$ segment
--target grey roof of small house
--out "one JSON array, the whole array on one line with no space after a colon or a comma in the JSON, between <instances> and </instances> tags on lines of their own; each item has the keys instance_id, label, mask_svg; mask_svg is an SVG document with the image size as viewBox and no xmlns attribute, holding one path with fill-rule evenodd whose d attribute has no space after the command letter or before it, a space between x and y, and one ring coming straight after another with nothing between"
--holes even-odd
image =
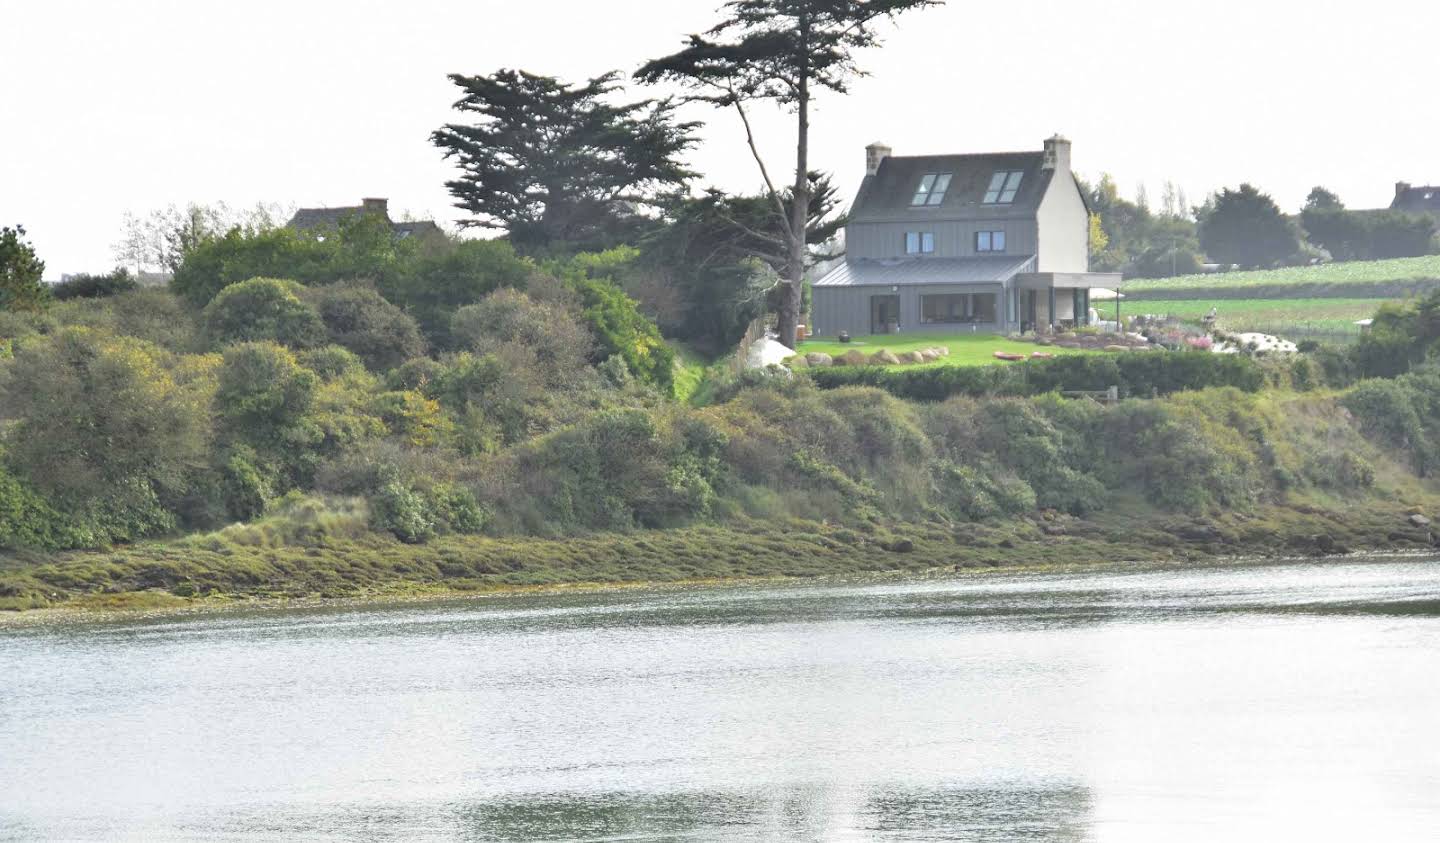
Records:
<instances>
[{"instance_id":1,"label":"grey roof of small house","mask_svg":"<svg viewBox=\"0 0 1440 843\"><path fill-rule=\"evenodd\" d=\"M350 206L331 208L299 208L286 226L292 229L307 230L319 228L337 228L342 220L348 216L366 213L382 213L369 210L363 206ZM438 225L430 220L398 222L390 221L388 213L383 214L395 234L400 238L423 237L443 233Z\"/></svg>"},{"instance_id":2,"label":"grey roof of small house","mask_svg":"<svg viewBox=\"0 0 1440 843\"><path fill-rule=\"evenodd\" d=\"M1402 211L1423 213L1427 212L1440 213L1440 186L1410 186L1402 193L1398 194L1392 202L1391 209Z\"/></svg>"},{"instance_id":3,"label":"grey roof of small house","mask_svg":"<svg viewBox=\"0 0 1440 843\"><path fill-rule=\"evenodd\" d=\"M911 286L915 285L1001 283L1009 280L1017 274L1034 270L1034 255L1008 255L961 258L933 258L927 257L886 260L861 260L845 261L813 283L814 287L864 286Z\"/></svg>"},{"instance_id":4,"label":"grey roof of small house","mask_svg":"<svg viewBox=\"0 0 1440 843\"><path fill-rule=\"evenodd\" d=\"M425 220L423 221L400 222L392 223L392 228L397 235L402 238L414 237L419 238L443 233L439 226L432 221Z\"/></svg>"},{"instance_id":5,"label":"grey roof of small house","mask_svg":"<svg viewBox=\"0 0 1440 843\"><path fill-rule=\"evenodd\" d=\"M323 208L299 208L287 224L288 228L303 230L325 227L334 228L347 216L356 215L365 211L362 205L349 207Z\"/></svg>"},{"instance_id":6,"label":"grey roof of small house","mask_svg":"<svg viewBox=\"0 0 1440 843\"><path fill-rule=\"evenodd\" d=\"M1042 168L1043 151L922 156L889 156L882 161L876 174L864 179L849 218L851 222L906 221L920 219L943 219L947 220L1033 218L1055 171ZM1009 204L981 204L994 172L1020 170L1025 172L1014 201ZM913 206L911 202L923 175L951 173L952 179L943 201L936 206Z\"/></svg>"}]
</instances>

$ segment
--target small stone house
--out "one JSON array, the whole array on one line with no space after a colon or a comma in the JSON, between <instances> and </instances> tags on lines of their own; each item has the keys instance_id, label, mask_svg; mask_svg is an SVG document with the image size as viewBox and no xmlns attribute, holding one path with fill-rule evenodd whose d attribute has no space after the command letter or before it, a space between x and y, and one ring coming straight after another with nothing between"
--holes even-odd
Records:
<instances>
[{"instance_id":1,"label":"small stone house","mask_svg":"<svg viewBox=\"0 0 1440 843\"><path fill-rule=\"evenodd\" d=\"M917 332L1010 332L1048 329L1087 322L1090 287L1115 287L1118 274L1089 272L1089 207L1071 168L1071 142L1058 135L1046 140L1041 151L897 157L884 143L866 147L866 174L852 208L845 231L846 259L813 282L809 332L822 336Z\"/></svg>"},{"instance_id":2,"label":"small stone house","mask_svg":"<svg viewBox=\"0 0 1440 843\"><path fill-rule=\"evenodd\" d=\"M288 228L300 231L313 231L328 228L336 228L342 219L350 215L374 214L382 217L389 224L397 239L440 237L444 232L432 221L393 222L388 213L388 200L384 198L363 198L360 206L352 206L329 208L303 208L298 210L287 224Z\"/></svg>"}]
</instances>

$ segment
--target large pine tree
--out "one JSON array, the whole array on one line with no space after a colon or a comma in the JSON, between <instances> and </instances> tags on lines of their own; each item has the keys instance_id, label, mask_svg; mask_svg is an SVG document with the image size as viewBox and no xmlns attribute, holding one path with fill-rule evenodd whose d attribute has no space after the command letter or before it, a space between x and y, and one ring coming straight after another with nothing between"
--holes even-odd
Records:
<instances>
[{"instance_id":1,"label":"large pine tree","mask_svg":"<svg viewBox=\"0 0 1440 843\"><path fill-rule=\"evenodd\" d=\"M448 124L432 134L432 141L460 166L463 174L446 184L459 207L475 215L460 224L505 230L518 250L529 253L606 248L631 238L645 219L644 211L693 177L679 159L693 143L696 124L677 121L672 103L665 100L616 101L621 88L613 72L574 86L554 78L506 69L487 76L449 76L464 94L454 107L475 122Z\"/></svg>"}]
</instances>

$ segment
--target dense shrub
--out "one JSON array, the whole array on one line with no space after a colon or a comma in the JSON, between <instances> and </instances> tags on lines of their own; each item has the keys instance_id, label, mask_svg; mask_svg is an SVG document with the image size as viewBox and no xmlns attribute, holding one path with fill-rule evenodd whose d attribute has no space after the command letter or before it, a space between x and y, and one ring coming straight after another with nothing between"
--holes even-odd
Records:
<instances>
[{"instance_id":1,"label":"dense shrub","mask_svg":"<svg viewBox=\"0 0 1440 843\"><path fill-rule=\"evenodd\" d=\"M242 445L254 450L257 465L264 476L276 478L277 491L286 491L305 473L304 466L309 450L319 444L324 434L311 417L319 386L319 377L302 367L290 351L272 343L247 343L227 348L219 373L216 398L217 433L229 446Z\"/></svg>"},{"instance_id":2,"label":"dense shrub","mask_svg":"<svg viewBox=\"0 0 1440 843\"><path fill-rule=\"evenodd\" d=\"M497 506L510 510L510 519L532 532L567 532L579 529L608 530L673 526L707 514L716 497L716 486L723 481L722 455L726 442L723 432L698 419L655 418L637 409L597 411L575 426L549 435L517 451L507 468L516 486Z\"/></svg>"},{"instance_id":3,"label":"dense shrub","mask_svg":"<svg viewBox=\"0 0 1440 843\"><path fill-rule=\"evenodd\" d=\"M75 299L57 303L48 310L47 318L57 326L83 326L119 336L127 336L153 343L172 352L190 352L196 350L197 314L181 300L164 288L142 288L99 299ZM5 328L0 325L0 337L5 335Z\"/></svg>"},{"instance_id":4,"label":"dense shrub","mask_svg":"<svg viewBox=\"0 0 1440 843\"><path fill-rule=\"evenodd\" d=\"M1355 386L1343 399L1343 405L1354 414L1365 432L1382 443L1407 455L1416 472L1422 476L1429 476L1440 464L1440 371L1432 367L1394 379L1376 379L1364 381Z\"/></svg>"},{"instance_id":5,"label":"dense shrub","mask_svg":"<svg viewBox=\"0 0 1440 843\"><path fill-rule=\"evenodd\" d=\"M641 380L658 388L667 395L673 392L674 352L664 340L654 322L641 313L633 300L611 281L599 279L579 278L574 281L575 288L580 295L584 316L596 338L604 357L618 355L625 361L631 373Z\"/></svg>"},{"instance_id":6,"label":"dense shrub","mask_svg":"<svg viewBox=\"0 0 1440 843\"><path fill-rule=\"evenodd\" d=\"M183 488L193 467L203 463L208 443L209 383L197 369L184 370L171 355L147 343L81 328L69 328L21 347L0 378L0 410L18 423L7 437L8 458L24 477L57 503L92 510L98 516L123 524L127 507L148 513L157 494L175 495ZM156 522L151 514L135 516L145 523Z\"/></svg>"},{"instance_id":7,"label":"dense shrub","mask_svg":"<svg viewBox=\"0 0 1440 843\"><path fill-rule=\"evenodd\" d=\"M70 516L52 506L38 491L7 471L0 459L0 550L32 549L37 550L54 550L85 546L88 538Z\"/></svg>"},{"instance_id":8,"label":"dense shrub","mask_svg":"<svg viewBox=\"0 0 1440 843\"><path fill-rule=\"evenodd\" d=\"M436 524L423 495L397 481L393 480L384 485L368 498L371 514L370 524L372 529L393 534L402 541L409 543L420 543L434 537L436 533Z\"/></svg>"},{"instance_id":9,"label":"dense shrub","mask_svg":"<svg viewBox=\"0 0 1440 843\"><path fill-rule=\"evenodd\" d=\"M1266 488L1257 453L1263 443L1252 431L1263 422L1239 398L1239 393L1219 391L1197 394L1192 402L1125 402L1107 414L1104 427L1105 463L1111 487L1141 489L1148 500L1165 508L1200 512L1212 506L1243 508L1258 502Z\"/></svg>"},{"instance_id":10,"label":"dense shrub","mask_svg":"<svg viewBox=\"0 0 1440 843\"><path fill-rule=\"evenodd\" d=\"M480 302L460 308L452 318L451 336L456 346L482 355L508 348L527 351L533 355L546 386L552 389L565 389L584 379L594 344L592 336L577 314L558 302L535 302L523 292L512 289L501 289L489 294Z\"/></svg>"},{"instance_id":11,"label":"dense shrub","mask_svg":"<svg viewBox=\"0 0 1440 843\"><path fill-rule=\"evenodd\" d=\"M975 521L1033 511L1037 506L1037 497L1031 486L1012 474L992 464L966 465L944 460L934 465L935 502L944 514Z\"/></svg>"},{"instance_id":12,"label":"dense shrub","mask_svg":"<svg viewBox=\"0 0 1440 843\"><path fill-rule=\"evenodd\" d=\"M454 348L449 333L452 314L459 308L479 301L494 290L505 288L525 289L535 269L532 264L516 255L509 243L499 240L472 240L449 245L445 248L419 256L406 272L380 284L380 292L415 318L431 343L441 348Z\"/></svg>"},{"instance_id":13,"label":"dense shrub","mask_svg":"<svg viewBox=\"0 0 1440 843\"><path fill-rule=\"evenodd\" d=\"M327 329L315 309L300 298L301 286L292 281L257 277L225 287L204 309L202 317L205 334L212 346L218 348L234 343L268 341L294 348L307 348L324 344Z\"/></svg>"},{"instance_id":14,"label":"dense shrub","mask_svg":"<svg viewBox=\"0 0 1440 843\"><path fill-rule=\"evenodd\" d=\"M1018 364L978 366L939 366L920 368L851 367L847 366L805 369L804 374L824 389L855 385L877 386L900 398L923 401L941 401L952 396L1016 396L1037 395L1052 391L1103 391L1112 385L1120 387L1122 395L1143 396L1166 395L1181 391L1229 386L1252 392L1264 387L1264 373L1254 360L1242 355L1156 351L1140 353L1065 356L1047 360L1033 360Z\"/></svg>"},{"instance_id":15,"label":"dense shrub","mask_svg":"<svg viewBox=\"0 0 1440 843\"><path fill-rule=\"evenodd\" d=\"M414 319L389 302L372 287L358 284L336 284L311 288L302 296L313 305L323 323L329 342L341 346L358 355L372 371L387 372L405 361L425 354L426 344Z\"/></svg>"},{"instance_id":16,"label":"dense shrub","mask_svg":"<svg viewBox=\"0 0 1440 843\"><path fill-rule=\"evenodd\" d=\"M322 242L300 236L293 230L282 228L250 233L236 227L221 237L206 240L187 253L172 280L170 288L196 306L205 306L227 286L255 277L273 277L310 280L322 272L328 260L327 250Z\"/></svg>"},{"instance_id":17,"label":"dense shrub","mask_svg":"<svg viewBox=\"0 0 1440 843\"><path fill-rule=\"evenodd\" d=\"M358 214L343 218L335 228L302 232L286 228L248 230L236 227L219 237L207 238L187 250L170 287L197 307L206 305L227 286L254 277L288 278L304 284L323 284L341 280L363 278L385 287L411 271L421 247L410 239L397 239L387 222L378 215Z\"/></svg>"},{"instance_id":18,"label":"dense shrub","mask_svg":"<svg viewBox=\"0 0 1440 843\"><path fill-rule=\"evenodd\" d=\"M121 268L105 274L79 274L71 276L50 287L51 297L57 301L63 301L73 299L92 299L108 297L138 289L138 283L126 269Z\"/></svg>"}]
</instances>

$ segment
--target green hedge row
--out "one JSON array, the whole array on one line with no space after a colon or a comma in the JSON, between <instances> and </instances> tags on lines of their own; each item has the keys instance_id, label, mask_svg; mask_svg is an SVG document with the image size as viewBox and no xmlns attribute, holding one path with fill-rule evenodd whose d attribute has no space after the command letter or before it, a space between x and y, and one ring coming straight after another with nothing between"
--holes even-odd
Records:
<instances>
[{"instance_id":1,"label":"green hedge row","mask_svg":"<svg viewBox=\"0 0 1440 843\"><path fill-rule=\"evenodd\" d=\"M868 366L802 369L819 387L827 389L859 385L882 388L901 398L922 401L941 401L956 395L985 396L1030 396L1056 391L1102 391L1117 385L1122 397L1145 397L1225 385L1255 393L1265 385L1265 373L1253 359L1240 355L1226 355L1196 352L1155 352L1067 356L1050 359L971 367L941 366L918 368Z\"/></svg>"}]
</instances>

